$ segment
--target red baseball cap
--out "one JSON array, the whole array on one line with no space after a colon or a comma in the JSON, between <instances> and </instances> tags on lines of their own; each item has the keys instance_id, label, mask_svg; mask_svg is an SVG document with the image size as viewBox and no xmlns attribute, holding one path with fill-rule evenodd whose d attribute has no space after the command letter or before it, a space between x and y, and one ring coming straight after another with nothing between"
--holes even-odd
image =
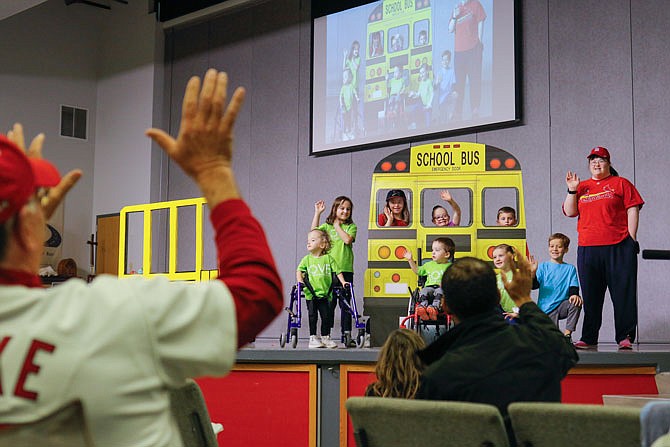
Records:
<instances>
[{"instance_id":1,"label":"red baseball cap","mask_svg":"<svg viewBox=\"0 0 670 447\"><path fill-rule=\"evenodd\" d=\"M56 186L60 181L60 175L57 169L49 162L43 159L28 158L23 151L3 135L0 135L0 223L4 223L24 206L39 187L49 187Z\"/></svg>"},{"instance_id":2,"label":"red baseball cap","mask_svg":"<svg viewBox=\"0 0 670 447\"><path fill-rule=\"evenodd\" d=\"M592 149L590 153L587 157L587 159L591 159L593 157L598 157L608 160L606 161L610 161L610 155L608 150L607 148L598 146L593 148Z\"/></svg>"}]
</instances>

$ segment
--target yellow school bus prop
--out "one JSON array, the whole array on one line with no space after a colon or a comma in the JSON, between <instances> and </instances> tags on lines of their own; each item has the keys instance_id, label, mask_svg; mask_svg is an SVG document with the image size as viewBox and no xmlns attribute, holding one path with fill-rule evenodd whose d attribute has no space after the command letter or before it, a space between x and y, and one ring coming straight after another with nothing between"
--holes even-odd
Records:
<instances>
[{"instance_id":1,"label":"yellow school bus prop","mask_svg":"<svg viewBox=\"0 0 670 447\"><path fill-rule=\"evenodd\" d=\"M425 62L432 74L432 47L431 0L383 0L372 9L368 17L366 51L365 86L364 101L366 105L366 112L370 113L382 110L388 95L388 82L393 73L394 67L398 66L407 83L407 88L414 91L418 89L420 66ZM393 44L400 37L401 43Z\"/></svg>"},{"instance_id":2,"label":"yellow school bus prop","mask_svg":"<svg viewBox=\"0 0 670 447\"><path fill-rule=\"evenodd\" d=\"M203 228L204 210L206 203L205 198L194 198L181 200L126 206L120 211L119 254L119 277L125 277L139 275L146 277L164 276L171 280L186 281L199 281L213 279L218 276L218 270L203 268ZM194 264L195 268L191 271L178 271L177 264L178 255L179 211L187 208L195 211L195 255ZM168 212L167 270L158 272L156 266L152 264L152 243L154 239L152 217L155 212ZM141 215L143 224L141 230L142 250L142 258L141 263L136 272L127 272L128 218L133 212Z\"/></svg>"},{"instance_id":3,"label":"yellow school bus prop","mask_svg":"<svg viewBox=\"0 0 670 447\"><path fill-rule=\"evenodd\" d=\"M399 151L378 162L372 176L368 239L368 266L365 276L365 298L407 298L409 288L417 287L417 277L410 269L404 255L407 250L411 251L414 259L430 260L432 243L437 237L449 237L456 243L455 257L472 256L491 261L493 248L498 244L506 243L516 248L519 253L526 253L526 227L521 168L517 159L507 152L494 146L465 142L448 142L422 145ZM409 226L404 227L383 227L378 225L378 215L382 213L387 193L392 189L400 189L405 193L410 214ZM432 221L432 210L435 205L443 206L453 218L453 211L449 205L440 199L440 192L447 189L461 207L462 215L459 226L437 227ZM516 212L517 224L509 227L497 226L497 212L503 206L512 207Z\"/></svg>"}]
</instances>

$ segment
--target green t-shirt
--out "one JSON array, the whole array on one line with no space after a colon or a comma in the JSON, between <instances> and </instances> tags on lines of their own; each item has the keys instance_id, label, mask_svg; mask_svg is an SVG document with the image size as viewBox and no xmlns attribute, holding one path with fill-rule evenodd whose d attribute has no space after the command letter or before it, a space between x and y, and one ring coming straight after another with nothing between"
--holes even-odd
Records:
<instances>
[{"instance_id":1,"label":"green t-shirt","mask_svg":"<svg viewBox=\"0 0 670 447\"><path fill-rule=\"evenodd\" d=\"M328 233L330 238L332 247L329 253L334 259L336 261L342 272L349 272L353 273L353 264L354 258L352 246L357 234L357 227L355 223L345 224L340 224L343 231L353 238L352 243L348 245L343 242L333 224L324 223L317 228Z\"/></svg>"},{"instance_id":2,"label":"green t-shirt","mask_svg":"<svg viewBox=\"0 0 670 447\"><path fill-rule=\"evenodd\" d=\"M432 81L428 78L420 82L418 92L424 107L428 107L432 105L434 92Z\"/></svg>"},{"instance_id":3,"label":"green t-shirt","mask_svg":"<svg viewBox=\"0 0 670 447\"><path fill-rule=\"evenodd\" d=\"M308 254L301 261L298 267L299 271L307 273L309 281L317 296L331 298L330 289L332 281L332 273L342 273L338 267L336 262L330 254L325 254L319 257ZM310 300L314 298L306 286L304 290L306 300Z\"/></svg>"},{"instance_id":4,"label":"green t-shirt","mask_svg":"<svg viewBox=\"0 0 670 447\"><path fill-rule=\"evenodd\" d=\"M350 110L351 108L354 96L354 89L351 83L342 85L340 93L341 103L345 112Z\"/></svg>"},{"instance_id":5,"label":"green t-shirt","mask_svg":"<svg viewBox=\"0 0 670 447\"><path fill-rule=\"evenodd\" d=\"M441 264L434 261L430 261L418 267L417 272L418 276L426 276L427 278L425 286L440 286L443 274L452 263L450 262L443 263Z\"/></svg>"},{"instance_id":6,"label":"green t-shirt","mask_svg":"<svg viewBox=\"0 0 670 447\"><path fill-rule=\"evenodd\" d=\"M347 59L345 64L347 69L348 67L351 72L352 76L352 81L351 83L354 89L358 90L358 69L360 65L361 60L360 56Z\"/></svg>"},{"instance_id":7,"label":"green t-shirt","mask_svg":"<svg viewBox=\"0 0 670 447\"><path fill-rule=\"evenodd\" d=\"M404 91L405 87L405 80L402 78L392 78L389 83L390 93L390 95L398 95L400 94Z\"/></svg>"},{"instance_id":8,"label":"green t-shirt","mask_svg":"<svg viewBox=\"0 0 670 447\"><path fill-rule=\"evenodd\" d=\"M496 277L497 281L497 285L500 292L501 297L500 304L505 312L513 312L513 308L516 307L514 302L505 288L503 282L501 273L497 273ZM513 273L510 269L510 271L506 273L506 280L509 281L513 278Z\"/></svg>"}]
</instances>

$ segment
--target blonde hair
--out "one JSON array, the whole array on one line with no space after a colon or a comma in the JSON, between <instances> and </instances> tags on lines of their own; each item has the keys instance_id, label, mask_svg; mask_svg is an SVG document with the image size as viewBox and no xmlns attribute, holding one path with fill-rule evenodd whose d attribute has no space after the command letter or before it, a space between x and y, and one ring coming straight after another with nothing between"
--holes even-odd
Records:
<instances>
[{"instance_id":1,"label":"blonde hair","mask_svg":"<svg viewBox=\"0 0 670 447\"><path fill-rule=\"evenodd\" d=\"M324 245L321 254L327 254L330 250L332 246L330 238L327 232L323 230L319 229L314 229L310 231L310 233L314 232L319 233L320 236Z\"/></svg>"},{"instance_id":2,"label":"blonde hair","mask_svg":"<svg viewBox=\"0 0 670 447\"><path fill-rule=\"evenodd\" d=\"M385 397L406 398L410 399L414 398L419 388L421 375L425 366L418 356L417 351L424 348L426 344L422 337L417 332L402 328L394 331L390 334L381 349L375 369L377 381L369 385L366 391L366 395Z\"/></svg>"}]
</instances>

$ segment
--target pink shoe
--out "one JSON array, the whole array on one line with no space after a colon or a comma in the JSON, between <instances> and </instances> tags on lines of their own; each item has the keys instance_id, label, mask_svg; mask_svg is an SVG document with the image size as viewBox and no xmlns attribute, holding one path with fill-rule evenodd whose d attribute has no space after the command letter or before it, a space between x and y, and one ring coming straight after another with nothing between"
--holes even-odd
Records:
<instances>
[{"instance_id":1,"label":"pink shoe","mask_svg":"<svg viewBox=\"0 0 670 447\"><path fill-rule=\"evenodd\" d=\"M572 345L577 349L584 350L596 349L597 348L597 344L592 345L588 344L581 340L576 342Z\"/></svg>"},{"instance_id":2,"label":"pink shoe","mask_svg":"<svg viewBox=\"0 0 670 447\"><path fill-rule=\"evenodd\" d=\"M618 344L618 348L621 350L632 350L633 348L632 343L630 340L630 338L626 337L625 339L621 340Z\"/></svg>"}]
</instances>

